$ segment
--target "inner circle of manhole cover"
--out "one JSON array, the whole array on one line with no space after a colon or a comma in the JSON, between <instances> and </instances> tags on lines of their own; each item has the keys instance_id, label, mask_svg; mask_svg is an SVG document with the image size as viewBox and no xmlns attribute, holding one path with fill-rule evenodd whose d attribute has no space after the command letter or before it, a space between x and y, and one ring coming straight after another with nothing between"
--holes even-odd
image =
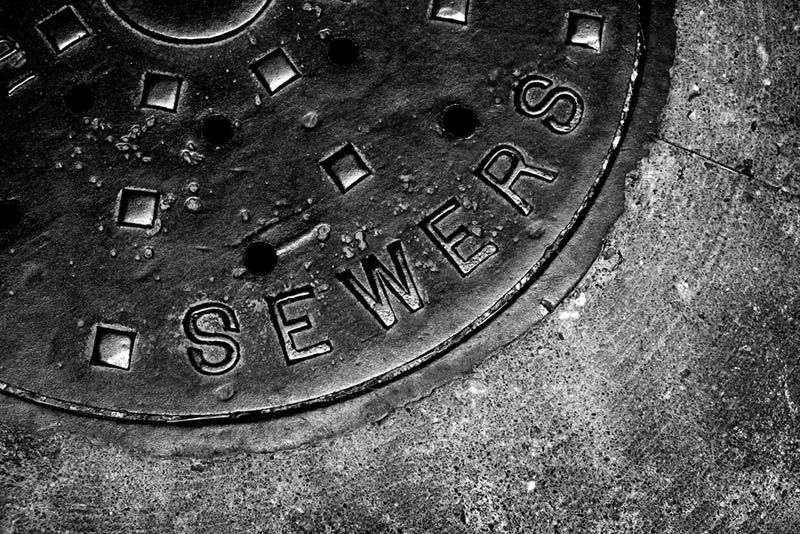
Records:
<instances>
[{"instance_id":1,"label":"inner circle of manhole cover","mask_svg":"<svg viewBox=\"0 0 800 534\"><path fill-rule=\"evenodd\" d=\"M0 72L2 79L0 279L0 389L8 395L78 414L121 421L157 423L212 423L278 416L340 403L420 373L479 334L501 344L514 329L490 330L524 294L538 296L514 321L525 329L547 313L583 275L620 208L621 188L605 203L594 202L604 183L632 167L642 143L621 149L636 134L634 104L650 98L644 125L663 103L671 44L654 38L649 28L670 26L668 7L630 1L550 1L416 0L169 2L110 0L106 3L75 0L69 4L33 1L1 9ZM570 256L565 251L578 235L581 249Z\"/></svg>"},{"instance_id":2,"label":"inner circle of manhole cover","mask_svg":"<svg viewBox=\"0 0 800 534\"><path fill-rule=\"evenodd\" d=\"M119 0L107 0L110 7L124 20L139 31L154 38L179 43L206 43L230 37L241 30L256 19L268 6L270 0Z\"/></svg>"}]
</instances>

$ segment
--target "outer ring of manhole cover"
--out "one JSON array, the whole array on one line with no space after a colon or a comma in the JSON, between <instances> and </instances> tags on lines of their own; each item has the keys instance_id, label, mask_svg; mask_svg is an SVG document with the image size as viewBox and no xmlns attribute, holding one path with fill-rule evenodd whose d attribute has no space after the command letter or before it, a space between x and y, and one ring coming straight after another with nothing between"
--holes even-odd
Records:
<instances>
[{"instance_id":1,"label":"outer ring of manhole cover","mask_svg":"<svg viewBox=\"0 0 800 534\"><path fill-rule=\"evenodd\" d=\"M673 47L671 2L608 1L601 6L557 0L528 10L475 0L417 0L405 7L389 2L271 3L234 36L225 25L208 24L190 35L227 40L212 44L161 43L123 23L97 3L79 1L45 12L35 3L6 15L0 51L5 100L3 123L25 126L2 129L1 199L9 214L0 234L2 265L0 390L12 401L3 406L32 420L53 418L79 431L119 436L141 443L195 443L214 450L223 446L269 448L295 444L375 418L467 370L487 354L545 317L584 274L621 209L623 177L643 154L644 137L665 99ZM155 20L168 25L174 12ZM241 2L254 13L261 4Z\"/></svg>"}]
</instances>

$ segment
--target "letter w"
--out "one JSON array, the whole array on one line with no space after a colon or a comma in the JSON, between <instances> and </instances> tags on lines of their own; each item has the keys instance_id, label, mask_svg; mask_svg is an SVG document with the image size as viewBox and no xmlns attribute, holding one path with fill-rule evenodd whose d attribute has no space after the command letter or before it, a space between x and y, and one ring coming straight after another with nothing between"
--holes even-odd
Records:
<instances>
[{"instance_id":1,"label":"letter w","mask_svg":"<svg viewBox=\"0 0 800 534\"><path fill-rule=\"evenodd\" d=\"M369 286L368 290L355 276L350 269L336 274L337 278L380 323L384 328L389 329L397 322L396 314L389 299L389 291L406 306L409 312L415 312L423 308L424 304L414 281L400 241L396 241L387 246L387 250L392 260L396 274L392 273L375 255L369 255L361 261Z\"/></svg>"}]
</instances>

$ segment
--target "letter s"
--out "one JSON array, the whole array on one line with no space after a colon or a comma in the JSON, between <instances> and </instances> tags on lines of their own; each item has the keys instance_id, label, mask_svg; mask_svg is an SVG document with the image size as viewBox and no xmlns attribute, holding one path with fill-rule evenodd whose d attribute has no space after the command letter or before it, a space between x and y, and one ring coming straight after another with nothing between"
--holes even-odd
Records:
<instances>
[{"instance_id":1,"label":"letter s","mask_svg":"<svg viewBox=\"0 0 800 534\"><path fill-rule=\"evenodd\" d=\"M552 89L553 82L543 76L531 75L521 80L515 89L515 106L518 112L526 117L539 118L544 117L542 122L553 132L560 135L568 134L577 128L583 118L585 107L582 97L574 90L564 87L556 87ZM558 120L553 113L554 109L559 102L563 102L570 108L569 117L565 120ZM549 91L535 104L530 104L528 100L528 94L534 89Z\"/></svg>"},{"instance_id":2,"label":"letter s","mask_svg":"<svg viewBox=\"0 0 800 534\"><path fill-rule=\"evenodd\" d=\"M199 373L210 375L218 375L226 373L236 366L240 358L240 346L236 338L227 333L240 333L240 327L235 312L227 306L217 303L204 303L190 308L186 313L183 320L184 333L193 344L210 347L214 347L223 353L220 358L209 358L208 353L198 347L189 347L187 351L190 362ZM203 329L199 323L201 319L210 315L215 317L221 322L224 333L210 331Z\"/></svg>"}]
</instances>

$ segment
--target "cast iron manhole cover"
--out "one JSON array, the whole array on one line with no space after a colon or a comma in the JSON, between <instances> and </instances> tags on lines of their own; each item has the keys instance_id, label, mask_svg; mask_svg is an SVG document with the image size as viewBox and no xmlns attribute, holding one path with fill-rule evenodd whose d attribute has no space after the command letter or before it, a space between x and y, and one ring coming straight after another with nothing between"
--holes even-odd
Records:
<instances>
[{"instance_id":1,"label":"cast iron manhole cover","mask_svg":"<svg viewBox=\"0 0 800 534\"><path fill-rule=\"evenodd\" d=\"M3 95L0 162L1 239L0 388L6 394L67 411L114 420L157 423L214 422L269 417L330 404L380 388L442 357L503 314L519 295L545 279L561 288L522 315L526 328L582 276L619 207L619 196L596 208L611 213L586 232L578 261L550 261L564 250L620 159L628 171L633 160L623 149L639 87L651 75L663 100L665 61L647 75L647 38L657 52L671 47L648 34L654 24L668 25L669 9L630 1L353 0L279 1L42 0L8 4L1 9L0 71Z\"/></svg>"}]
</instances>

